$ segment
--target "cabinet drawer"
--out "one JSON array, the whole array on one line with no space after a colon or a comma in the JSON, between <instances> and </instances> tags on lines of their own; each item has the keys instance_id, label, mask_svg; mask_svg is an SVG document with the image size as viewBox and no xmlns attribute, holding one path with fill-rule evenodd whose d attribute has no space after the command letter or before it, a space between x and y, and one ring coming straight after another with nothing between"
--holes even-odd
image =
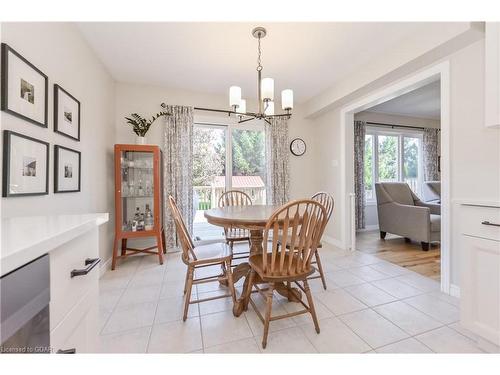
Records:
<instances>
[{"instance_id":1,"label":"cabinet drawer","mask_svg":"<svg viewBox=\"0 0 500 375\"><path fill-rule=\"evenodd\" d=\"M93 286L64 318L57 327L51 331L50 337L52 350L55 354L59 350L69 350L74 349L77 353L96 352L98 349L98 329L99 325L98 316L98 286Z\"/></svg>"},{"instance_id":2,"label":"cabinet drawer","mask_svg":"<svg viewBox=\"0 0 500 375\"><path fill-rule=\"evenodd\" d=\"M51 290L50 313L50 328L54 329L92 287L98 287L99 266L94 267L88 274L71 277L71 270L86 269L85 259L98 259L98 230L96 229L87 233L56 249L50 253L50 284Z\"/></svg>"},{"instance_id":3,"label":"cabinet drawer","mask_svg":"<svg viewBox=\"0 0 500 375\"><path fill-rule=\"evenodd\" d=\"M461 222L461 228L462 234L500 241L500 226L492 225L487 225L485 222L492 224L496 224L500 225L500 208L480 206L473 206L463 205L460 210Z\"/></svg>"}]
</instances>

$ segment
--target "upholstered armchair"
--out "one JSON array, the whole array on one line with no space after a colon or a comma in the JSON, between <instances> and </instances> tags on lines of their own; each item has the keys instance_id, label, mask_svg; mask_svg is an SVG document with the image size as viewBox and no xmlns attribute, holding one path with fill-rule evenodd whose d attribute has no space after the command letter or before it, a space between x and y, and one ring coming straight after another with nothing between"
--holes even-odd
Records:
<instances>
[{"instance_id":1,"label":"upholstered armchair","mask_svg":"<svg viewBox=\"0 0 500 375\"><path fill-rule=\"evenodd\" d=\"M440 205L431 203L423 202L412 192L408 184L399 182L375 183L380 236L384 240L387 232L405 237L407 241L413 240L421 242L422 249L425 251L429 250L430 243L440 241Z\"/></svg>"},{"instance_id":2,"label":"upholstered armchair","mask_svg":"<svg viewBox=\"0 0 500 375\"><path fill-rule=\"evenodd\" d=\"M423 183L422 188L423 200L426 202L441 204L441 182L439 181L427 181Z\"/></svg>"}]
</instances>

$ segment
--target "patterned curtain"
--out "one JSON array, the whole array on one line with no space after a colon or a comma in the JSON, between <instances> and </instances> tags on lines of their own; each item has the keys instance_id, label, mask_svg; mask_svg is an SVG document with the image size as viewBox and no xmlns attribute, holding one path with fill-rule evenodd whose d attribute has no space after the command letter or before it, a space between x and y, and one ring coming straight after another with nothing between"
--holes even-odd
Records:
<instances>
[{"instance_id":1,"label":"patterned curtain","mask_svg":"<svg viewBox=\"0 0 500 375\"><path fill-rule=\"evenodd\" d=\"M364 157L365 145L366 123L363 121L354 121L354 166L355 188L355 221L356 229L361 229L365 228L365 197L364 174Z\"/></svg>"},{"instance_id":2,"label":"patterned curtain","mask_svg":"<svg viewBox=\"0 0 500 375\"><path fill-rule=\"evenodd\" d=\"M168 203L168 196L173 195L185 221L188 231L192 233L193 223L193 202L192 179L193 121L193 108L182 106L166 106L164 110L172 114L169 116L164 116L163 138L163 162L164 220L166 247L167 251L173 250L179 246L176 234L174 221Z\"/></svg>"},{"instance_id":3,"label":"patterned curtain","mask_svg":"<svg viewBox=\"0 0 500 375\"><path fill-rule=\"evenodd\" d=\"M290 181L289 172L289 159L288 136L288 126L287 119L283 117L269 119L269 123L265 121L266 154L267 172L266 196L268 204L275 204L280 205L289 201L289 185Z\"/></svg>"},{"instance_id":4,"label":"patterned curtain","mask_svg":"<svg viewBox=\"0 0 500 375\"><path fill-rule=\"evenodd\" d=\"M426 181L436 181L440 180L438 169L438 129L426 128L423 134L423 157L424 179Z\"/></svg>"}]
</instances>

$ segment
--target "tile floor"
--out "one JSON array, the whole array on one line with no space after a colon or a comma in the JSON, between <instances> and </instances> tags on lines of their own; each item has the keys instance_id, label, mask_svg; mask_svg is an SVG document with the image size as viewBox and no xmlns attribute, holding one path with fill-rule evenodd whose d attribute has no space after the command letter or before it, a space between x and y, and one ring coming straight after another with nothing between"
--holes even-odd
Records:
<instances>
[{"instance_id":1,"label":"tile floor","mask_svg":"<svg viewBox=\"0 0 500 375\"><path fill-rule=\"evenodd\" d=\"M100 280L100 317L101 321L100 342L102 352L163 353L354 353L463 353L500 352L500 348L486 342L459 326L458 299L440 293L438 283L406 269L384 261L372 255L357 252L347 253L326 245L321 252L329 290L324 291L319 280L310 281L322 333L316 334L309 315L271 322L267 349L261 350L262 324L252 308L237 318L232 315L231 299L221 299L190 306L188 321L182 322L183 288L186 266L182 263L179 253L169 254L163 266L158 266L156 257L148 256L132 258L118 265L117 270L106 272ZM195 286L192 293L201 298L225 292L217 283ZM274 300L273 313L293 312L301 306L277 296ZM258 296L253 295L258 307L264 308ZM241 280L236 290L241 293Z\"/></svg>"}]
</instances>

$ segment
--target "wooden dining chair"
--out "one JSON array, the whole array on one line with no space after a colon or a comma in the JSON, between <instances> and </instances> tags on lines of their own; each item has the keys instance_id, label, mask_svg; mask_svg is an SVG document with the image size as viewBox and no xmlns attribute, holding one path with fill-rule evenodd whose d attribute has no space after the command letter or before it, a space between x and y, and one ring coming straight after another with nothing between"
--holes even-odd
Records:
<instances>
[{"instance_id":1,"label":"wooden dining chair","mask_svg":"<svg viewBox=\"0 0 500 375\"><path fill-rule=\"evenodd\" d=\"M320 330L307 278L316 271L310 262L317 249L325 223L327 214L322 204L313 200L296 200L284 205L273 213L265 226L263 242L264 250L262 254L257 254L249 256L249 263L251 267L249 278L245 291L244 308L250 303L265 326L261 347L266 348L270 321L278 320L306 313L311 313L316 332L320 334ZM273 292L277 283L286 283L289 293L297 293L289 286L293 282L306 294L307 304L296 294L297 300L303 305L304 309L295 312L271 317L272 309ZM265 298L267 303L264 318L251 298L253 287ZM267 283L267 288L260 288L260 283ZM287 242L290 247L280 245Z\"/></svg>"},{"instance_id":2,"label":"wooden dining chair","mask_svg":"<svg viewBox=\"0 0 500 375\"><path fill-rule=\"evenodd\" d=\"M236 190L231 190L222 194L219 199L218 203L219 207L252 205L252 201L250 196L244 192ZM245 229L236 228L232 227L224 227L224 233L226 242L231 248L234 251L234 243L246 241L250 244L250 232ZM236 253L233 252L233 260L238 259L243 259L248 257L250 251L240 251Z\"/></svg>"},{"instance_id":3,"label":"wooden dining chair","mask_svg":"<svg viewBox=\"0 0 500 375\"><path fill-rule=\"evenodd\" d=\"M183 321L187 320L189 305L222 298L231 297L234 303L236 298L231 268L232 256L231 248L227 244L219 243L201 246L196 246L188 232L179 210L173 197L169 195L169 203L174 220L182 250L182 260L187 266L184 290L185 297ZM191 300L191 294L192 286L198 284L212 282L218 282L226 279L229 290L229 294L213 297L201 299ZM194 276L196 270L204 267L217 266L220 265L222 270L221 274L196 279Z\"/></svg>"},{"instance_id":4,"label":"wooden dining chair","mask_svg":"<svg viewBox=\"0 0 500 375\"><path fill-rule=\"evenodd\" d=\"M329 194L325 192L318 192L311 197L311 199L318 202L323 205L326 211L326 220L323 229L321 233L320 241L318 245L317 249L314 254L314 259L311 264L316 264L319 275L313 275L308 278L311 279L315 279L320 278L322 282L324 290L328 289L327 288L326 281L318 249L322 248L322 237L332 214L334 206L334 201L333 197Z\"/></svg>"}]
</instances>

